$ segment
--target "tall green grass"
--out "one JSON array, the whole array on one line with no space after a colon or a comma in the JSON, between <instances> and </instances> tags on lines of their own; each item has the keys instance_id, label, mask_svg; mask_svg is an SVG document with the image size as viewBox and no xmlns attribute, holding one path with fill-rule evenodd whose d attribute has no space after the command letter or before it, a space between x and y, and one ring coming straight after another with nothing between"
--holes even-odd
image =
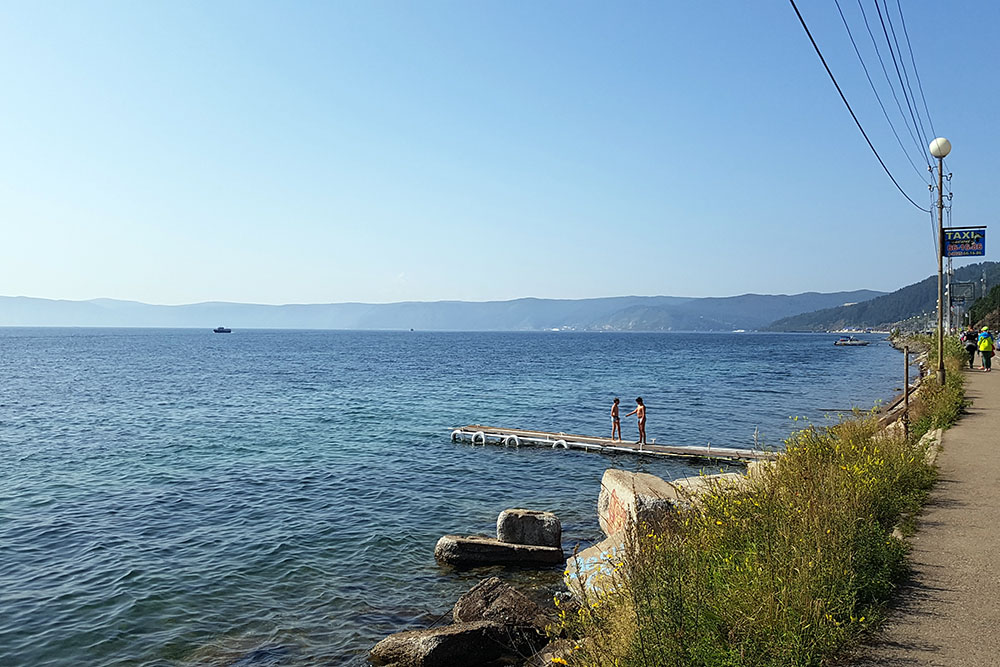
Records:
<instances>
[{"instance_id":1,"label":"tall green grass","mask_svg":"<svg viewBox=\"0 0 1000 667\"><path fill-rule=\"evenodd\" d=\"M959 361L949 358L950 378L945 388L930 379L913 403L914 426L907 440L900 430L882 430L873 415L859 415L832 427L807 427L787 440L787 452L772 466L763 468L744 489L716 489L691 508L681 510L657 524L637 526L630 533L628 556L618 572L618 585L613 593L589 597L578 611L562 615L565 628L580 640L567 664L631 667L706 665L719 666L824 665L857 634L880 620L882 608L904 569L905 544L890 535L902 516L918 510L936 475L917 440L928 428L952 424L963 404Z\"/></svg>"}]
</instances>

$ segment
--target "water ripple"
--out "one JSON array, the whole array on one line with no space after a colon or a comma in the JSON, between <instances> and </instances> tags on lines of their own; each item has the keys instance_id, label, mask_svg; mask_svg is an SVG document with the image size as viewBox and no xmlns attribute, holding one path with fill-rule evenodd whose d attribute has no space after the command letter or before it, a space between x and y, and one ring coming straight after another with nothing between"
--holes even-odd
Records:
<instances>
[{"instance_id":1,"label":"water ripple","mask_svg":"<svg viewBox=\"0 0 1000 667\"><path fill-rule=\"evenodd\" d=\"M466 573L436 566L431 552L442 533L493 533L497 512L512 505L551 510L561 515L567 547L599 537L594 511L601 473L611 465L673 477L697 473L689 463L526 448L476 447L448 442L448 428L473 422L605 434L611 397L642 395L649 406L650 436L667 443L750 445L756 428L769 444L779 444L791 429L790 414L823 420L822 407L868 406L898 385L900 358L882 342L841 355L824 336L457 334L239 331L226 338L199 331L0 329L5 381L0 387L0 665L270 665L361 664L369 646L389 631L429 625L446 613L458 595L489 571L533 586L556 587L561 568L536 571L496 568ZM634 422L625 422L626 437L634 436Z\"/></svg>"}]
</instances>

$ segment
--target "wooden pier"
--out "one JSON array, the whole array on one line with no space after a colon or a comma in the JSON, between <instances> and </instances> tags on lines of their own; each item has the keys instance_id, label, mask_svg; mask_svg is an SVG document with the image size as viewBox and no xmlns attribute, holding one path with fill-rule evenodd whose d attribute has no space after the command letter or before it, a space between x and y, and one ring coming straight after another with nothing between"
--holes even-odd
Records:
<instances>
[{"instance_id":1,"label":"wooden pier","mask_svg":"<svg viewBox=\"0 0 1000 667\"><path fill-rule=\"evenodd\" d=\"M696 458L740 462L776 459L779 452L727 447L705 446L688 446L645 444L641 446L633 442L620 442L609 438L530 430L498 428L480 425L469 425L452 430L451 435L452 442L470 442L474 444L488 444L512 447L528 446L583 450L592 452L625 453L643 456Z\"/></svg>"}]
</instances>

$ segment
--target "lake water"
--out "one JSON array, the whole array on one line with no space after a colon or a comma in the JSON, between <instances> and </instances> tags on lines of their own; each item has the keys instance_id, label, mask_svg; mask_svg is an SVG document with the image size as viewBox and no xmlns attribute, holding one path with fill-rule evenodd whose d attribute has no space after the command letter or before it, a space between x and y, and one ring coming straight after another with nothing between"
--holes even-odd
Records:
<instances>
[{"instance_id":1,"label":"lake water","mask_svg":"<svg viewBox=\"0 0 1000 667\"><path fill-rule=\"evenodd\" d=\"M640 394L648 405L648 438L659 443L752 446L755 428L764 445L778 446L794 427L793 414L825 424L823 409L867 408L901 386L902 357L882 340L863 348L835 348L832 334L646 334L239 331L224 336L196 330L57 329L0 328L0 665L264 665L363 664L368 647L389 632L430 625L485 573L440 569L433 559L433 546L442 533L493 533L498 512L510 506L556 511L564 523L564 548L599 538L595 509L601 475L607 467L641 470L670 478L698 474L694 463L527 448L477 447L449 442L450 428L471 423L608 435L611 398L621 396L625 414ZM501 572L521 585L556 586L561 567L544 573ZM626 438L637 436L634 418L623 421Z\"/></svg>"}]
</instances>

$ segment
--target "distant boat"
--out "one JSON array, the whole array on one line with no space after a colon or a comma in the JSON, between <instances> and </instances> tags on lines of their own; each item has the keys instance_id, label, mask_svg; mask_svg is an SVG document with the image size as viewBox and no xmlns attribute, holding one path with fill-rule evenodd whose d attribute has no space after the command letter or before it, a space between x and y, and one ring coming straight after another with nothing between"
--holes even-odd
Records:
<instances>
[{"instance_id":1,"label":"distant boat","mask_svg":"<svg viewBox=\"0 0 1000 667\"><path fill-rule=\"evenodd\" d=\"M835 340L834 345L841 346L865 346L869 345L870 341L860 340L852 336L847 336L845 337L840 337L836 342Z\"/></svg>"},{"instance_id":2,"label":"distant boat","mask_svg":"<svg viewBox=\"0 0 1000 667\"><path fill-rule=\"evenodd\" d=\"M229 328L221 327L221 326L214 329L213 330L214 333L230 333L233 331Z\"/></svg>"}]
</instances>

